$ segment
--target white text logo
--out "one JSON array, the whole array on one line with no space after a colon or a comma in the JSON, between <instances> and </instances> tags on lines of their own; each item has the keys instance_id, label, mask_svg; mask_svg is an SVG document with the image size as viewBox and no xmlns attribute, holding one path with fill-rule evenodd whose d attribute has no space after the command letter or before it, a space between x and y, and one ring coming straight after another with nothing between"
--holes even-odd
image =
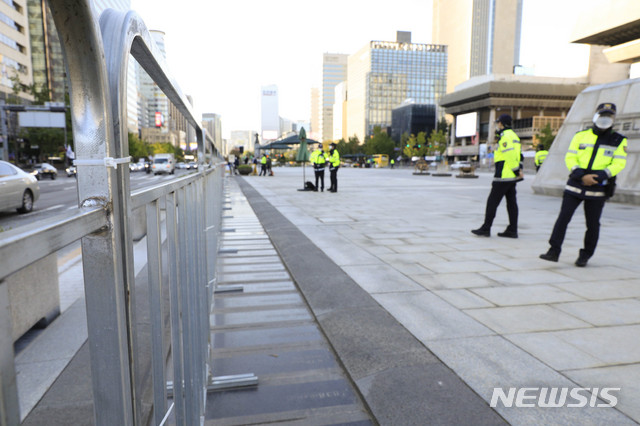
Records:
<instances>
[{"instance_id":1,"label":"white text logo","mask_svg":"<svg viewBox=\"0 0 640 426\"><path fill-rule=\"evenodd\" d=\"M511 387L507 392L502 388L494 388L490 404L493 408L497 407L499 402L505 407L517 407L521 408L532 407L550 408L555 407L561 407L578 408L587 406L592 407L615 407L618 401L616 396L611 393L621 391L621 388L584 388L580 387L572 388L542 387L535 387L519 388Z\"/></svg>"}]
</instances>

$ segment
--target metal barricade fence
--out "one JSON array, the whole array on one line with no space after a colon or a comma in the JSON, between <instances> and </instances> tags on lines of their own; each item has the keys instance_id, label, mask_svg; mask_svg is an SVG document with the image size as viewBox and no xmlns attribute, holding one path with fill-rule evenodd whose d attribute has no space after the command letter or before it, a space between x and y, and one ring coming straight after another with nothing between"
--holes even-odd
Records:
<instances>
[{"instance_id":1,"label":"metal barricade fence","mask_svg":"<svg viewBox=\"0 0 640 426\"><path fill-rule=\"evenodd\" d=\"M215 280L215 263L222 215L224 166L211 140L202 129L180 89L170 77L142 20L132 12L105 11L98 21L94 18L89 0L50 0L49 4L62 42L68 69L80 205L77 210L3 233L0 242L0 425L18 425L20 421L11 330L11 319L7 287L2 280L13 273L77 240L81 240L95 420L96 425L123 425L162 424L171 410L178 425L199 425L204 417L207 383L211 379L210 356L209 312ZM195 130L198 146L199 171L131 194L129 178L126 103L127 62L131 53ZM150 335L151 360L142 359L139 337L141 333L133 263L133 244L129 222L133 210L144 208L146 219L149 329L142 334ZM167 407L167 371L172 371L172 407ZM151 389L153 401L143 403L143 395Z\"/></svg>"}]
</instances>

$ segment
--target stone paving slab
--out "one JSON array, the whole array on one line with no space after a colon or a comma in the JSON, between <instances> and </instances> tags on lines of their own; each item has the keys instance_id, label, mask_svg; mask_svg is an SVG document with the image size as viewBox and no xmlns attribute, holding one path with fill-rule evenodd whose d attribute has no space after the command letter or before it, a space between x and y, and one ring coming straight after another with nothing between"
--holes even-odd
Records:
<instances>
[{"instance_id":1,"label":"stone paving slab","mask_svg":"<svg viewBox=\"0 0 640 426\"><path fill-rule=\"evenodd\" d=\"M578 296L549 285L533 285L529 286L507 287L476 288L470 291L498 306L531 305L579 301L584 300ZM571 314L562 308L563 305L554 305L554 307Z\"/></svg>"}]
</instances>

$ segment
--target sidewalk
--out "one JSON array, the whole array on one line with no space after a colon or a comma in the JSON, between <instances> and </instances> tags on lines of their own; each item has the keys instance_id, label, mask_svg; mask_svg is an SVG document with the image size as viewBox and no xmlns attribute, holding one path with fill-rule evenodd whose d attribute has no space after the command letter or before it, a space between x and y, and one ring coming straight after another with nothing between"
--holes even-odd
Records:
<instances>
[{"instance_id":1,"label":"sidewalk","mask_svg":"<svg viewBox=\"0 0 640 426\"><path fill-rule=\"evenodd\" d=\"M501 206L490 238L478 238L469 232L481 224L491 176L483 172L478 179L457 179L453 177L413 176L410 170L368 169L339 169L339 193L298 192L302 185L302 168L275 168L275 177L240 177L256 191L240 183L264 225L266 205L273 206L405 328L488 404L495 388L553 387L618 388L616 408L570 408L506 408L499 403L494 410L511 424L636 424L640 418L640 265L637 261L640 207L609 203L604 210L598 250L585 269L573 266L585 231L583 213L577 212L569 228L560 262L550 263L537 258L548 248L547 240L560 207L560 198L534 195L530 188L532 175L519 185L520 238L516 240L495 237L506 225L506 208ZM305 259L286 256L285 247L277 245L278 228L265 227L289 269ZM323 328L340 359L350 350L348 342L339 342ZM368 404L371 398L367 385L352 377ZM425 397L417 392L412 399L425 402ZM322 326L322 314L311 305ZM345 363L347 370L358 369Z\"/></svg>"}]
</instances>

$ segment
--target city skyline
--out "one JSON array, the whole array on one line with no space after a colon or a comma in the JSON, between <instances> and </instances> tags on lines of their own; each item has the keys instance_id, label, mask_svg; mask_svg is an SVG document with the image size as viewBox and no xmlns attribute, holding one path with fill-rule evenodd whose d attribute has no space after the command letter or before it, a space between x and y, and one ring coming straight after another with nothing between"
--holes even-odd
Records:
<instances>
[{"instance_id":1,"label":"city skyline","mask_svg":"<svg viewBox=\"0 0 640 426\"><path fill-rule=\"evenodd\" d=\"M331 0L323 3L323 8L314 10L313 17L298 12L297 3L290 0L279 0L268 4L248 2L227 2L215 5L187 0L178 4L169 3L161 8L149 0L132 0L132 8L138 12L149 28L166 31L167 58L170 69L185 93L193 95L195 112L221 114L224 138L233 130L255 129L260 127L260 90L263 85L278 84L280 95L280 115L287 119L308 121L310 117L310 89L321 86L322 58L324 53L353 54L371 40L394 41L396 31L411 31L414 43L431 43L432 1L403 0L393 3L395 7L381 15L380 10L386 2L352 2L346 4ZM558 4L549 0L524 0L523 11L521 65L535 70L535 76L577 77L586 75L588 63L588 46L570 44L574 22L578 19L573 2ZM595 0L580 3L582 8L593 6Z\"/></svg>"}]
</instances>

